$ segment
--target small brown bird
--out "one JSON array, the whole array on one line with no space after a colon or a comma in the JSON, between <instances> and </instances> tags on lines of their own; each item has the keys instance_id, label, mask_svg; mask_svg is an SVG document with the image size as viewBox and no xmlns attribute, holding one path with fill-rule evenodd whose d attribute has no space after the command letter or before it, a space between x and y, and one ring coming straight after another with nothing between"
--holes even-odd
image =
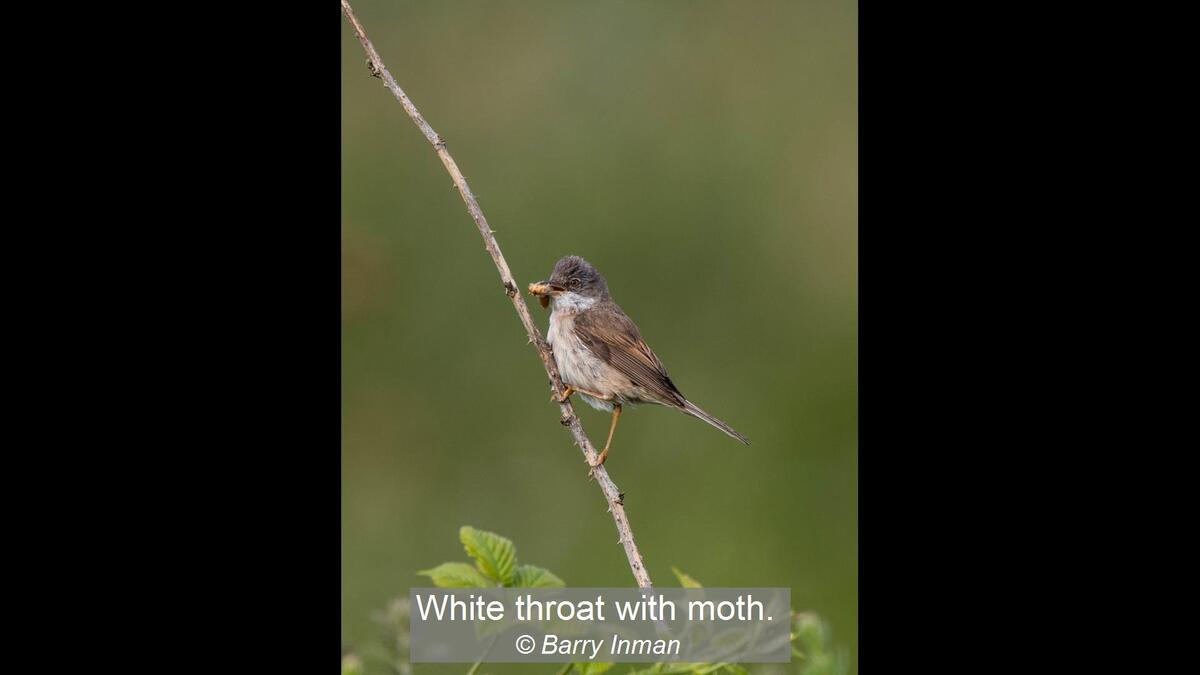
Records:
<instances>
[{"instance_id":1,"label":"small brown bird","mask_svg":"<svg viewBox=\"0 0 1200 675\"><path fill-rule=\"evenodd\" d=\"M552 348L562 381L567 386L562 400L578 392L591 407L612 412L610 431L597 465L606 461L623 404L651 403L671 407L703 420L748 446L748 439L720 420L710 415L685 398L672 382L663 364L642 338L636 325L611 298L606 281L586 260L577 256L566 256L557 261L550 279L529 285L529 290L546 307L552 302L553 306L547 338Z\"/></svg>"}]
</instances>

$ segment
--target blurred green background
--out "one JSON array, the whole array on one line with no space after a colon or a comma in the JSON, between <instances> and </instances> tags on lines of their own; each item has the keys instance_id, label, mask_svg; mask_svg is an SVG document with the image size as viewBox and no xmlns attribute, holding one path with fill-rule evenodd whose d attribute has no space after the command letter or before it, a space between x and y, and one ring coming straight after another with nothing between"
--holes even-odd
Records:
<instances>
[{"instance_id":1,"label":"blurred green background","mask_svg":"<svg viewBox=\"0 0 1200 675\"><path fill-rule=\"evenodd\" d=\"M752 439L746 448L696 419L650 405L624 414L607 467L621 490L649 572L659 585L676 585L669 566L677 565L709 586L790 586L794 607L823 615L856 673L857 635L857 4L851 1L745 2L357 2L354 9L397 80L449 146L476 193L520 285L546 278L558 256L578 253L595 264L687 396ZM547 380L465 209L436 155L379 80L369 76L361 47L342 23L342 633L348 647L377 637L370 613L427 581L415 571L465 557L456 534L464 523L512 537L522 561L548 567L573 586L626 586L634 583L604 501L549 399ZM598 443L607 431L607 415L580 405L584 426ZM544 329L547 313L530 299L535 318Z\"/></svg>"}]
</instances>

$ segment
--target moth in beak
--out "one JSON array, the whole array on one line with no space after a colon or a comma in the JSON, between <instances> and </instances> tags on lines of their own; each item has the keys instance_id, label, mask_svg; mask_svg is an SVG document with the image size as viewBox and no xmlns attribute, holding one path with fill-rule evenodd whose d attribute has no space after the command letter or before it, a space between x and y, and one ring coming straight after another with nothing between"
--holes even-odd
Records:
<instances>
[{"instance_id":1,"label":"moth in beak","mask_svg":"<svg viewBox=\"0 0 1200 675\"><path fill-rule=\"evenodd\" d=\"M539 282L531 283L528 288L530 293L538 298L539 302L543 308L548 308L550 302L552 297L566 290L564 287L549 281L541 281Z\"/></svg>"}]
</instances>

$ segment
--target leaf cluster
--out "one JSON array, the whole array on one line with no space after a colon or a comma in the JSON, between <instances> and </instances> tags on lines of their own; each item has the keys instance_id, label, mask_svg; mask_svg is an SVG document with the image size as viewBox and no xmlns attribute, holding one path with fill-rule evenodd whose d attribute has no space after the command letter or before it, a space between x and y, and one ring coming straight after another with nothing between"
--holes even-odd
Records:
<instances>
[{"instance_id":1,"label":"leaf cluster","mask_svg":"<svg viewBox=\"0 0 1200 675\"><path fill-rule=\"evenodd\" d=\"M530 564L517 564L516 547L510 539L494 533L463 525L460 529L459 537L468 556L474 561L474 565L463 562L446 562L428 570L423 570L417 573L429 577L435 586L441 588L470 588L503 587L526 588L565 587L565 582L547 569Z\"/></svg>"},{"instance_id":2,"label":"leaf cluster","mask_svg":"<svg viewBox=\"0 0 1200 675\"><path fill-rule=\"evenodd\" d=\"M529 564L519 564L515 544L509 539L500 535L463 525L459 532L459 538L471 562L450 561L417 573L431 579L434 586L441 588L473 588L506 587L516 588L565 587L565 582L547 569ZM832 648L829 628L823 620L814 613L792 611L791 635L793 666L797 675L844 675L846 667L844 656ZM629 671L624 675L749 675L752 671L745 666L734 663L663 663ZM570 663L557 671L562 675L601 675L612 670L617 664L609 662ZM363 662L357 655L348 653L343 662L343 675L364 675ZM408 609L406 599L399 599L393 604L403 616L392 617L387 623L394 628L405 632ZM671 567L682 588L703 588L701 583L678 568ZM392 672L411 673L406 657L407 645L401 645Z\"/></svg>"}]
</instances>

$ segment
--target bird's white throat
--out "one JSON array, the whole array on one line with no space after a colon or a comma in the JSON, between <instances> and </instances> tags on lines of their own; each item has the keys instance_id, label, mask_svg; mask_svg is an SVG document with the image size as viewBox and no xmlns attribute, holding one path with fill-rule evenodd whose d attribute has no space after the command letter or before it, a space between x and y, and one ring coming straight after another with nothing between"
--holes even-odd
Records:
<instances>
[{"instance_id":1,"label":"bird's white throat","mask_svg":"<svg viewBox=\"0 0 1200 675\"><path fill-rule=\"evenodd\" d=\"M584 296L574 292L567 292L558 295L553 298L553 312L561 312L572 314L583 311L591 307L597 302L597 298Z\"/></svg>"}]
</instances>

